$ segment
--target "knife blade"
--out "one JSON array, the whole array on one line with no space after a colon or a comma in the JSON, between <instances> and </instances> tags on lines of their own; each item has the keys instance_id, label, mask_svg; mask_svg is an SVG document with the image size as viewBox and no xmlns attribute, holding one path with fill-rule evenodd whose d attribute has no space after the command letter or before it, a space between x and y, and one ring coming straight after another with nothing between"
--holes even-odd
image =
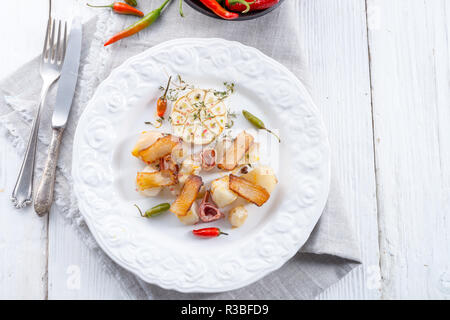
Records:
<instances>
[{"instance_id":1,"label":"knife blade","mask_svg":"<svg viewBox=\"0 0 450 320\"><path fill-rule=\"evenodd\" d=\"M64 128L66 125L68 120L77 82L81 54L82 40L82 25L80 20L77 16L72 22L71 30L69 35L66 53L59 81L55 105L52 118L52 128Z\"/></svg>"}]
</instances>

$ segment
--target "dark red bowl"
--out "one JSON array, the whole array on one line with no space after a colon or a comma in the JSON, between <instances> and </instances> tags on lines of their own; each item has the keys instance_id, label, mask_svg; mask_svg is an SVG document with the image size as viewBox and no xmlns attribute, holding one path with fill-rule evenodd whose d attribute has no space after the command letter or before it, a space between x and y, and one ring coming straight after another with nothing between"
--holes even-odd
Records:
<instances>
[{"instance_id":1,"label":"dark red bowl","mask_svg":"<svg viewBox=\"0 0 450 320\"><path fill-rule=\"evenodd\" d=\"M264 10L259 11L249 12L245 14L240 14L239 18L227 21L241 21L255 19L264 15L274 10L280 6L283 2L285 0L280 0L277 4L271 7ZM185 0L186 3L191 7L197 11L208 16L219 19L223 19L216 15L206 7L198 0Z\"/></svg>"}]
</instances>

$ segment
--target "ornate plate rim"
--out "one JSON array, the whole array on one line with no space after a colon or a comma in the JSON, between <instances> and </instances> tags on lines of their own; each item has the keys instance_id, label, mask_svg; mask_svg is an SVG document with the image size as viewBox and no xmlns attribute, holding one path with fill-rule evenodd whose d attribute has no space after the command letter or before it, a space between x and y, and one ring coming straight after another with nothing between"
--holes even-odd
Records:
<instances>
[{"instance_id":1,"label":"ornate plate rim","mask_svg":"<svg viewBox=\"0 0 450 320\"><path fill-rule=\"evenodd\" d=\"M74 184L74 193L77 199L80 211L94 237L100 246L108 255L113 261L125 269L133 273L146 282L155 284L165 289L174 290L185 293L200 292L209 293L230 291L244 287L259 280L274 271L278 269L295 255L306 242L319 219L325 207L329 192L331 176L331 172L330 149L328 137L321 115L308 91L301 81L289 70L283 65L255 48L248 46L236 41L231 41L219 38L182 38L164 42L154 46L141 53L129 58L119 66L112 70L109 76L97 87L95 92L80 117L74 137L73 148L73 160L77 159L79 145L82 133L80 128L88 112L92 107L93 103L98 97L101 88L105 86L109 82L122 70L144 56L150 56L163 48L187 42L193 45L203 44L208 43L210 46L216 43L225 44L238 47L244 51L249 51L256 55L267 63L275 67L288 76L296 85L301 92L302 98L305 99L312 111L316 116L320 127L324 135L322 143L325 150L325 155L323 162L325 174L319 199L316 199L313 210L315 215L310 218L309 225L304 227L303 234L297 241L296 245L291 247L286 255L263 270L256 272L250 277L244 280L236 281L229 284L214 288L202 287L189 287L183 286L183 280L167 285L157 278L145 275L139 267L127 265L120 260L114 250L108 246L98 234L99 231L93 225L92 217L88 214L88 210L80 199L80 191L78 187L78 162L72 161L72 173Z\"/></svg>"}]
</instances>

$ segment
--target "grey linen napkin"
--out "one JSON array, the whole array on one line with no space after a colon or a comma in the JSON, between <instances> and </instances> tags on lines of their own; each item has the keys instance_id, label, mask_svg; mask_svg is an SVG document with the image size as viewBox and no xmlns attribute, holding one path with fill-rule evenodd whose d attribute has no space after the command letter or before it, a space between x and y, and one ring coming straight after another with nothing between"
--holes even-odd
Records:
<instances>
[{"instance_id":1,"label":"grey linen napkin","mask_svg":"<svg viewBox=\"0 0 450 320\"><path fill-rule=\"evenodd\" d=\"M84 25L84 37L80 75L69 123L63 139L58 166L54 210L64 215L67 222L74 226L83 240L97 255L107 269L122 285L125 298L150 299L311 299L344 276L360 263L360 252L349 213L343 206L339 186L333 174L328 202L321 218L303 248L286 264L259 281L241 289L218 294L184 294L145 283L113 262L98 246L79 213L71 186L71 162L73 138L78 119L99 83L108 76L112 69L119 65L128 58L164 41L184 37L215 37L238 41L257 48L286 66L308 87L308 72L302 48L298 17L300 1L286 1L279 9L261 18L251 21L231 23L206 17L185 6L185 18L179 17L177 4L172 3L157 22L148 29L134 36L104 49L103 44L106 39L132 22L133 18L116 16L106 11ZM35 58L0 83L0 127L21 155L24 151L41 86L39 71L39 58ZM52 90L42 118L37 159L37 176L40 176L51 131L50 126L51 113L56 91ZM141 7L147 12L157 6L157 2L141 1Z\"/></svg>"}]
</instances>

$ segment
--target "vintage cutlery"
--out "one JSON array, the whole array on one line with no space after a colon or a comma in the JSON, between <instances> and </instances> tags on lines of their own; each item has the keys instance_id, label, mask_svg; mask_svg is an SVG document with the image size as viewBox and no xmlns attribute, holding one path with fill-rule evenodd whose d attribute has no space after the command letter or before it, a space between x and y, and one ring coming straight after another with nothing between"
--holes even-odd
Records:
<instances>
[{"instance_id":1,"label":"vintage cutlery","mask_svg":"<svg viewBox=\"0 0 450 320\"><path fill-rule=\"evenodd\" d=\"M23 208L32 202L33 179L34 173L36 150L40 119L40 114L45 102L48 91L51 86L60 76L61 71L66 51L67 23L60 20L53 19L49 16L46 35L42 55L40 67L40 71L43 81L43 85L40 97L40 101L33 123L23 162L11 198L16 208Z\"/></svg>"},{"instance_id":2,"label":"vintage cutlery","mask_svg":"<svg viewBox=\"0 0 450 320\"><path fill-rule=\"evenodd\" d=\"M80 19L73 19L72 25L68 41L67 49L59 83L52 119L52 139L49 146L47 159L43 173L34 201L34 206L36 213L40 216L47 214L50 210L53 200L53 196L56 168L62 136L67 123L74 95L78 77L78 72L80 61L82 41L82 27Z\"/></svg>"}]
</instances>

